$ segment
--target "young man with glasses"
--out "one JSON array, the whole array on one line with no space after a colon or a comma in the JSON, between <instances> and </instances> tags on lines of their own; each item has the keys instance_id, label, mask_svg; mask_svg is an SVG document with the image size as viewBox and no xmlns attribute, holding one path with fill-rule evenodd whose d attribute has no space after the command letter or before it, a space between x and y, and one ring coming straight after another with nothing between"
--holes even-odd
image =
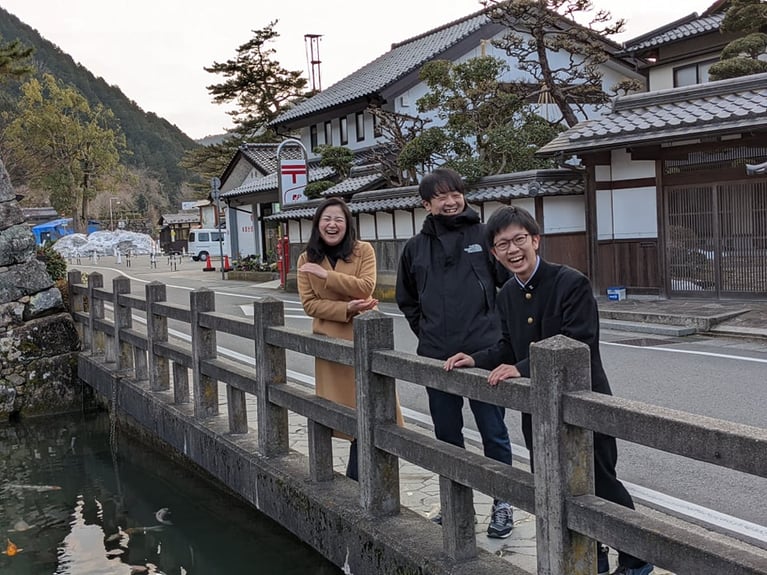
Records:
<instances>
[{"instance_id":1,"label":"young man with glasses","mask_svg":"<svg viewBox=\"0 0 767 575\"><path fill-rule=\"evenodd\" d=\"M502 324L502 339L484 350L452 355L445 363L445 369L475 366L491 370L487 381L495 386L505 379L530 376L529 347L531 343L562 334L587 344L590 350L592 390L611 395L611 390L602 363L599 348L599 324L598 309L589 280L577 270L563 265L549 263L539 257L540 229L532 215L524 209L508 206L495 211L487 223L487 232L493 255L513 276L498 293L497 308ZM630 508L634 508L632 498L616 475L617 451L615 438L594 433L595 495ZM647 575L653 571L653 565L619 551L619 565L614 575ZM522 413L523 436L531 455L531 469L534 464L531 415ZM598 549L598 573L602 575L610 572L607 551L600 545Z\"/></svg>"},{"instance_id":2,"label":"young man with glasses","mask_svg":"<svg viewBox=\"0 0 767 575\"><path fill-rule=\"evenodd\" d=\"M500 337L500 322L494 311L496 292L508 276L491 256L484 228L477 213L465 204L464 184L459 174L452 170L440 168L424 177L418 188L423 206L428 212L421 231L407 242L400 260L396 288L397 303L418 339L417 353L422 356L443 360L462 350L478 351L494 344ZM468 400L482 439L485 456L512 465L511 446L504 418L505 408L474 400ZM464 448L463 423L463 397L427 387L429 407L437 439ZM507 538L513 528L513 510L508 502L495 500L493 506L491 520L487 530L488 538ZM441 525L441 512L432 520Z\"/></svg>"}]
</instances>

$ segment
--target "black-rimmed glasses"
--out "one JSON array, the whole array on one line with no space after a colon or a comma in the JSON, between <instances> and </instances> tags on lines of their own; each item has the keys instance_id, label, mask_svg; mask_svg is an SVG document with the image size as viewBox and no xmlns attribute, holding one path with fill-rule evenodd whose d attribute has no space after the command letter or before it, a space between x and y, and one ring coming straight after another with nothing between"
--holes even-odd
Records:
<instances>
[{"instance_id":1,"label":"black-rimmed glasses","mask_svg":"<svg viewBox=\"0 0 767 575\"><path fill-rule=\"evenodd\" d=\"M509 247L513 244L514 246L521 247L526 243L529 234L520 234L515 236L509 240L502 240L492 245L498 251L507 251Z\"/></svg>"}]
</instances>

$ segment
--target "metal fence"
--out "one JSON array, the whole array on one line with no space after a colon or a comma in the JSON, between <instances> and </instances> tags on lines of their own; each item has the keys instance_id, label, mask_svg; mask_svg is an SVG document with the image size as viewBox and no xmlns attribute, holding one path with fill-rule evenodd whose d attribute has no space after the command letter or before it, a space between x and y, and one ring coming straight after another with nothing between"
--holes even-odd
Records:
<instances>
[{"instance_id":1,"label":"metal fence","mask_svg":"<svg viewBox=\"0 0 767 575\"><path fill-rule=\"evenodd\" d=\"M193 416L200 424L219 414L218 385L226 385L227 407L228 435L249 434L246 398L256 396L257 455L275 459L289 455L288 411L305 416L308 423L310 483L333 481L332 429L358 438L359 462L359 505L368 516L388 519L400 513L399 457L439 475L443 518L443 549L446 562L462 566L477 555L473 518L473 489L535 514L538 574L583 575L596 573L596 540L678 573L748 575L767 574L767 552L699 529L678 520L672 522L614 504L594 495L592 432L599 432L642 445L767 478L767 430L591 392L589 352L585 345L560 335L531 346L531 379L510 380L496 387L488 387L484 370L470 369L444 373L441 362L394 350L393 320L374 310L354 318L354 342L338 340L285 327L282 302L269 298L254 303L254 321L216 312L214 292L203 288L190 293L189 307L166 302L166 286L155 281L145 286L145 297L132 295L128 278L115 277L111 290L104 289L101 274L90 274L86 286L79 271L69 273L69 289L72 312L88 354L98 356L134 381L147 381L150 392L172 393L174 404L193 404ZM395 424L395 378L533 414L535 475ZM286 380L286 349L356 367L357 411L323 399ZM217 355L217 334L231 334L254 342L255 369ZM168 320L182 322L191 335L191 347L168 340ZM134 328L132 320L135 311L146 315L146 331ZM113 305L112 319L105 317L105 301ZM509 564L509 573L520 572Z\"/></svg>"}]
</instances>

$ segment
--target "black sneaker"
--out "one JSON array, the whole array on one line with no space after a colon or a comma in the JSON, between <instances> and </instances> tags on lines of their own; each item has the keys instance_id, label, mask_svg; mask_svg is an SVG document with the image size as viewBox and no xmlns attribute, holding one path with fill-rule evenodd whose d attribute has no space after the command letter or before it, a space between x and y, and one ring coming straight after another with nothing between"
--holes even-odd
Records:
<instances>
[{"instance_id":1,"label":"black sneaker","mask_svg":"<svg viewBox=\"0 0 767 575\"><path fill-rule=\"evenodd\" d=\"M513 529L513 510L510 504L506 502L499 502L493 506L490 524L487 529L487 536L491 538L506 538L510 536Z\"/></svg>"}]
</instances>

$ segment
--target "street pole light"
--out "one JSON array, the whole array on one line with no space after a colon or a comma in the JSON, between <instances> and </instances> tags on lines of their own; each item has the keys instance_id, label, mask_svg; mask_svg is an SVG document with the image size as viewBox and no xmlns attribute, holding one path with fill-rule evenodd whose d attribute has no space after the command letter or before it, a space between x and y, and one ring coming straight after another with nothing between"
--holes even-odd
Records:
<instances>
[{"instance_id":1,"label":"street pole light","mask_svg":"<svg viewBox=\"0 0 767 575\"><path fill-rule=\"evenodd\" d=\"M111 197L109 199L109 203L110 225L110 231L114 231L113 205L113 201L115 201L118 206L120 202L119 198Z\"/></svg>"}]
</instances>

